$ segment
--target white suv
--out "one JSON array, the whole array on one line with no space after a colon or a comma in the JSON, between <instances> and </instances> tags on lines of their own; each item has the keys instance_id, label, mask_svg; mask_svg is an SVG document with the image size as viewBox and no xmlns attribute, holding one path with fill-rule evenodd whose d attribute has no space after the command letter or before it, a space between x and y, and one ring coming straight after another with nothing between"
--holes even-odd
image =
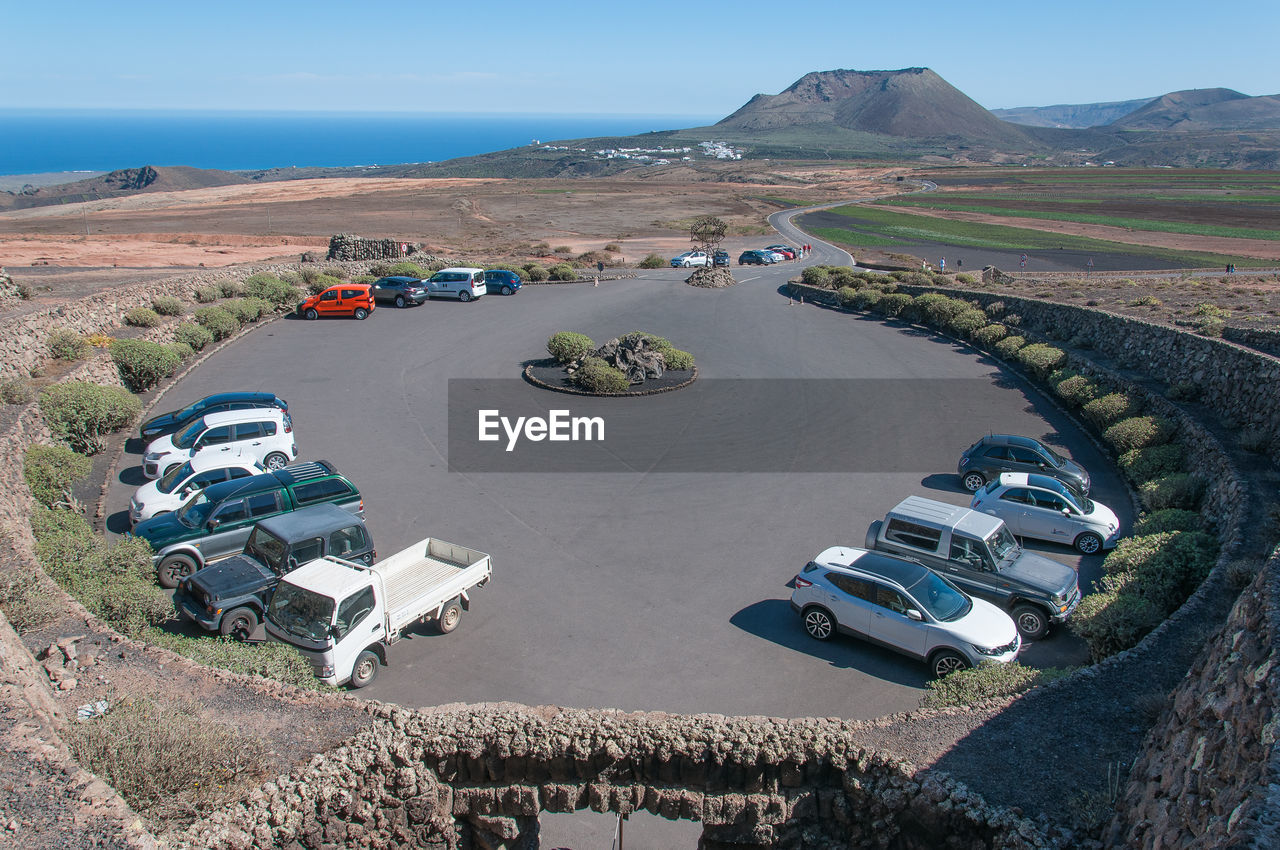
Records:
<instances>
[{"instance_id":1,"label":"white suv","mask_svg":"<svg viewBox=\"0 0 1280 850\"><path fill-rule=\"evenodd\" d=\"M158 478L202 453L217 454L239 450L269 469L281 469L298 456L289 414L277 408L262 408L208 414L195 421L178 433L159 438L148 445L143 461L143 473L149 480Z\"/></svg>"},{"instance_id":2,"label":"white suv","mask_svg":"<svg viewBox=\"0 0 1280 850\"><path fill-rule=\"evenodd\" d=\"M205 452L178 466L171 467L165 475L138 488L131 500L129 516L132 526L154 516L178 510L191 495L213 484L260 474L266 469L252 456L238 449L233 452Z\"/></svg>"},{"instance_id":3,"label":"white suv","mask_svg":"<svg viewBox=\"0 0 1280 850\"><path fill-rule=\"evenodd\" d=\"M423 282L429 296L441 296L454 297L464 302L479 298L487 292L483 269L468 267L453 267L440 270Z\"/></svg>"},{"instance_id":4,"label":"white suv","mask_svg":"<svg viewBox=\"0 0 1280 850\"><path fill-rule=\"evenodd\" d=\"M839 631L873 642L926 662L934 676L938 677L985 662L1007 663L1016 659L1022 643L1014 622L1004 611L985 601L968 596L954 584L915 561L853 547L832 547L822 552L795 577L791 606L801 616L806 633L817 640L829 640Z\"/></svg>"}]
</instances>

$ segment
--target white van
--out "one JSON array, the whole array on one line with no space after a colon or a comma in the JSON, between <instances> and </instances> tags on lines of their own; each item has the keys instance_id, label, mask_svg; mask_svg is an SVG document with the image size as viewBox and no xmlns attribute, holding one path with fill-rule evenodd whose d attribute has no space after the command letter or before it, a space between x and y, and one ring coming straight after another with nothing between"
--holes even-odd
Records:
<instances>
[{"instance_id":1,"label":"white van","mask_svg":"<svg viewBox=\"0 0 1280 850\"><path fill-rule=\"evenodd\" d=\"M464 302L483 296L487 292L483 269L468 267L454 267L440 270L423 282L430 297L452 297Z\"/></svg>"},{"instance_id":2,"label":"white van","mask_svg":"<svg viewBox=\"0 0 1280 850\"><path fill-rule=\"evenodd\" d=\"M199 418L178 433L161 437L149 444L143 459L143 473L149 479L157 479L203 452L218 453L240 450L271 470L280 469L299 456L289 414L277 408L261 408L208 414Z\"/></svg>"}]
</instances>

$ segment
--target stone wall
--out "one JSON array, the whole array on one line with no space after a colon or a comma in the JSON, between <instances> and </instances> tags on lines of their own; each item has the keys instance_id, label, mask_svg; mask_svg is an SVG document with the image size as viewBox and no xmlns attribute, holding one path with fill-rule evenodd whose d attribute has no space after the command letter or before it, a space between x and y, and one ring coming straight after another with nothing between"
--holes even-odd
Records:
<instances>
[{"instance_id":1,"label":"stone wall","mask_svg":"<svg viewBox=\"0 0 1280 850\"><path fill-rule=\"evenodd\" d=\"M1046 839L1033 824L1007 809L990 806L944 775L912 774L911 767L888 756L849 746L858 724L829 719L790 720L529 707L501 704L414 711L389 708L373 727L336 752L319 756L306 768L266 786L245 801L196 826L175 841L179 846L239 848L298 845L312 849L327 845L461 847L536 846L538 813L588 810L626 814L641 811L703 823L703 846L811 848L888 847L912 848L963 847L1029 848L1046 846Z\"/></svg>"},{"instance_id":2,"label":"stone wall","mask_svg":"<svg viewBox=\"0 0 1280 850\"><path fill-rule=\"evenodd\" d=\"M1227 325L1222 330L1223 339L1251 348L1255 349L1270 355L1280 357L1280 332L1238 327Z\"/></svg>"},{"instance_id":3,"label":"stone wall","mask_svg":"<svg viewBox=\"0 0 1280 850\"><path fill-rule=\"evenodd\" d=\"M331 236L327 260L352 261L362 261L392 259L404 259L423 250L424 244L391 239L369 239L350 234L340 234Z\"/></svg>"}]
</instances>

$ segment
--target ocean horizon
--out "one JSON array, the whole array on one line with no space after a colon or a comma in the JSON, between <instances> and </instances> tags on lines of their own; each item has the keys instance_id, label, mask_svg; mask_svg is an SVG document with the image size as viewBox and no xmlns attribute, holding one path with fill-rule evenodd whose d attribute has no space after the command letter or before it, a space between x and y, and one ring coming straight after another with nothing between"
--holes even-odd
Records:
<instances>
[{"instance_id":1,"label":"ocean horizon","mask_svg":"<svg viewBox=\"0 0 1280 850\"><path fill-rule=\"evenodd\" d=\"M643 115L332 112L301 112L0 109L7 144L0 147L0 176L68 172L100 172L145 166L179 166L236 171L297 167L362 167L439 161L524 146L532 143L604 136L622 136L708 125L720 119L714 116Z\"/></svg>"}]
</instances>

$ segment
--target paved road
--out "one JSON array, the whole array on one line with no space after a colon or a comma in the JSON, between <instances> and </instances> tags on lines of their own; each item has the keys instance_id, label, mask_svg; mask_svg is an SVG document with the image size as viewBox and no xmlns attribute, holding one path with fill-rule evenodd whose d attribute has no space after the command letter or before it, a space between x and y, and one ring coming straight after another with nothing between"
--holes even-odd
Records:
<instances>
[{"instance_id":1,"label":"paved road","mask_svg":"<svg viewBox=\"0 0 1280 850\"><path fill-rule=\"evenodd\" d=\"M529 287L513 297L488 296L470 304L436 301L406 311L380 307L368 321L276 322L215 356L168 392L166 409L209 393L233 389L271 390L289 399L303 458L330 458L362 488L378 551L389 554L428 534L491 552L496 580L478 593L459 630L450 636L416 635L390 649L390 663L366 694L410 706L495 700L690 712L867 718L915 707L926 679L922 666L848 639L820 645L806 637L788 606L788 581L807 560L828 545L861 543L867 523L912 492L966 504L953 473L958 452L984 431L1011 431L1047 438L1094 470L1098 499L1123 507L1122 488L1092 447L1053 407L974 353L929 335L812 306L791 305L779 289L799 264L734 269L739 285L716 291L684 285L687 272L660 269L627 281ZM874 446L882 462L868 472L548 473L450 473L446 406L449 378L517 378L522 361L541 356L546 338L558 330L584 331L598 341L635 329L656 331L697 354L702 378L669 398L711 399L716 378L857 379L864 415L837 428L813 415L814 403L772 411L757 422L721 421L709 400L705 418L681 422L681 428L723 429L728 436L763 430L801 445L834 439ZM1078 656L1069 636L1057 635L1028 650L1032 662ZM109 493L109 525L118 529L135 471L125 468ZM520 384L528 405L571 408L574 399ZM1040 546L1065 562L1078 563L1068 550ZM616 400L619 405L652 405L659 398ZM1097 572L1095 557L1082 564L1086 576Z\"/></svg>"}]
</instances>

